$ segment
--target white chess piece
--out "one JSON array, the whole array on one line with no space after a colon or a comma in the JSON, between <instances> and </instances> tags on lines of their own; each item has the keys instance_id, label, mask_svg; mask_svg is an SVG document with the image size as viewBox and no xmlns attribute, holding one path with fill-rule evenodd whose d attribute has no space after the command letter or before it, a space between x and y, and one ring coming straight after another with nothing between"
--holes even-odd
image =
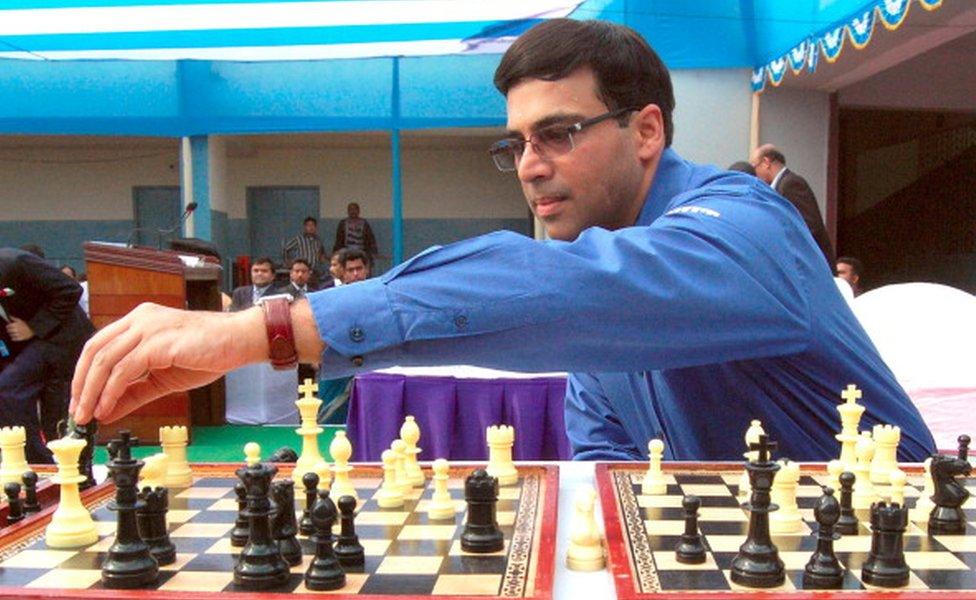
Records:
<instances>
[{"instance_id":1,"label":"white chess piece","mask_svg":"<svg viewBox=\"0 0 976 600\"><path fill-rule=\"evenodd\" d=\"M872 439L875 443L875 450L870 469L870 478L873 484L884 486L889 484L889 476L893 469L897 469L897 447L900 441L901 432L899 427L895 426L878 424L873 427Z\"/></svg>"},{"instance_id":2,"label":"white chess piece","mask_svg":"<svg viewBox=\"0 0 976 600\"><path fill-rule=\"evenodd\" d=\"M406 468L406 444L402 439L397 439L392 442L390 450L393 454L395 470L395 481L399 488L402 494L406 495L410 493L412 486Z\"/></svg>"},{"instance_id":3,"label":"white chess piece","mask_svg":"<svg viewBox=\"0 0 976 600\"><path fill-rule=\"evenodd\" d=\"M86 440L75 438L63 438L48 442L47 447L51 450L58 468L57 474L50 481L60 485L60 501L45 532L45 544L51 548L76 548L91 545L98 541L98 533L93 519L81 501L78 484L85 480L85 476L79 473L78 459L82 450L86 445Z\"/></svg>"},{"instance_id":4,"label":"white chess piece","mask_svg":"<svg viewBox=\"0 0 976 600\"><path fill-rule=\"evenodd\" d=\"M834 437L842 443L840 458L846 471L854 472L857 463L856 452L856 445L859 439L858 431L860 420L866 407L856 403L862 397L862 393L854 384L850 384L840 394L844 402L836 406L842 420L842 431Z\"/></svg>"},{"instance_id":5,"label":"white chess piece","mask_svg":"<svg viewBox=\"0 0 976 600\"><path fill-rule=\"evenodd\" d=\"M514 427L504 425L488 426L486 434L487 444L489 448L489 461L486 469L488 474L497 478L499 486L508 486L516 484L518 479L518 474L513 462L512 453L514 442Z\"/></svg>"},{"instance_id":6,"label":"white chess piece","mask_svg":"<svg viewBox=\"0 0 976 600\"><path fill-rule=\"evenodd\" d=\"M407 415L400 430L400 437L405 443L405 467L407 476L412 487L423 487L425 483L425 478L424 473L418 462L418 456L422 450L417 446L421 435L420 429L413 416Z\"/></svg>"},{"instance_id":7,"label":"white chess piece","mask_svg":"<svg viewBox=\"0 0 976 600\"><path fill-rule=\"evenodd\" d=\"M841 489L839 477L845 470L843 462L838 459L833 459L827 463L828 480L827 484L836 491Z\"/></svg>"},{"instance_id":8,"label":"white chess piece","mask_svg":"<svg viewBox=\"0 0 976 600\"><path fill-rule=\"evenodd\" d=\"M780 460L781 467L774 477L771 493L771 502L778 505L779 509L769 514L769 531L773 534L795 533L803 530L802 516L798 508L796 496L800 473L799 463Z\"/></svg>"},{"instance_id":9,"label":"white chess piece","mask_svg":"<svg viewBox=\"0 0 976 600\"><path fill-rule=\"evenodd\" d=\"M758 458L758 451L750 450L753 444L759 444L760 436L765 433L760 420L754 419L747 430L744 438L747 450L743 455L747 462L755 462ZM746 496L751 493L751 485L748 470L744 469L740 478L738 489L738 496Z\"/></svg>"},{"instance_id":10,"label":"white chess piece","mask_svg":"<svg viewBox=\"0 0 976 600\"><path fill-rule=\"evenodd\" d=\"M306 473L320 471L319 464L325 462L320 452L318 442L318 436L323 430L317 423L318 410L323 402L313 394L318 391L318 386L310 379L305 379L303 384L299 386L298 390L303 396L295 402L301 418L301 426L294 431L302 437L302 449L291 475L292 480L298 483Z\"/></svg>"},{"instance_id":11,"label":"white chess piece","mask_svg":"<svg viewBox=\"0 0 976 600\"><path fill-rule=\"evenodd\" d=\"M186 426L165 426L159 428L159 437L163 452L167 455L167 471L164 481L167 488L183 488L190 487L193 481L192 471L188 463L186 451L188 440L188 431Z\"/></svg>"},{"instance_id":12,"label":"white chess piece","mask_svg":"<svg viewBox=\"0 0 976 600\"><path fill-rule=\"evenodd\" d=\"M571 527L570 542L567 551L567 565L570 570L577 571L595 571L603 569L606 565L606 561L601 534L596 522L595 511L596 492L591 485L579 490L576 498L574 515Z\"/></svg>"},{"instance_id":13,"label":"white chess piece","mask_svg":"<svg viewBox=\"0 0 976 600\"><path fill-rule=\"evenodd\" d=\"M404 502L404 498L400 483L398 479L396 464L398 461L395 451L387 449L381 455L382 460L384 477L380 488L376 495L377 504L381 508L397 508L403 506Z\"/></svg>"},{"instance_id":14,"label":"white chess piece","mask_svg":"<svg viewBox=\"0 0 976 600\"><path fill-rule=\"evenodd\" d=\"M855 451L857 460L854 472L856 477L852 497L852 508L857 509L869 509L872 503L876 502L878 498L870 479L870 466L874 452L874 443L870 436L870 432L864 431L856 444Z\"/></svg>"},{"instance_id":15,"label":"white chess piece","mask_svg":"<svg viewBox=\"0 0 976 600\"><path fill-rule=\"evenodd\" d=\"M433 462L432 466L433 474L432 478L434 489L430 502L428 504L428 514L430 519L439 520L454 519L457 511L457 506L452 498L448 489L449 469L449 463L444 459L438 459Z\"/></svg>"},{"instance_id":16,"label":"white chess piece","mask_svg":"<svg viewBox=\"0 0 976 600\"><path fill-rule=\"evenodd\" d=\"M316 466L315 471L319 478L319 482L316 489L320 491L325 490L331 490L332 472L330 464L324 460Z\"/></svg>"},{"instance_id":17,"label":"white chess piece","mask_svg":"<svg viewBox=\"0 0 976 600\"><path fill-rule=\"evenodd\" d=\"M158 453L149 456L143 459L144 464L139 474L141 479L139 485L139 489L147 487L154 489L157 487L165 486L164 482L168 469L168 456L163 453Z\"/></svg>"},{"instance_id":18,"label":"white chess piece","mask_svg":"<svg viewBox=\"0 0 976 600\"><path fill-rule=\"evenodd\" d=\"M245 464L248 466L252 466L258 464L261 460L261 446L256 442L249 442L244 445Z\"/></svg>"},{"instance_id":19,"label":"white chess piece","mask_svg":"<svg viewBox=\"0 0 976 600\"><path fill-rule=\"evenodd\" d=\"M26 432L23 426L0 427L0 485L13 482L20 483L23 473L30 470L25 456Z\"/></svg>"},{"instance_id":20,"label":"white chess piece","mask_svg":"<svg viewBox=\"0 0 976 600\"><path fill-rule=\"evenodd\" d=\"M898 504L900 506L904 506L905 502L905 489L907 481L907 477L905 473L899 469L893 469L889 476L889 480L890 502Z\"/></svg>"},{"instance_id":21,"label":"white chess piece","mask_svg":"<svg viewBox=\"0 0 976 600\"><path fill-rule=\"evenodd\" d=\"M331 468L334 476L331 486L331 497L337 499L346 494L356 499L358 505L359 500L356 490L351 481L350 473L353 467L348 463L353 451L345 431L337 431L330 445L329 452L335 462Z\"/></svg>"},{"instance_id":22,"label":"white chess piece","mask_svg":"<svg viewBox=\"0 0 976 600\"><path fill-rule=\"evenodd\" d=\"M645 474L641 489L642 495L662 495L666 493L667 489L667 480L662 470L662 461L664 450L664 444L662 440L658 439L653 439L648 442L649 457L650 461L648 470Z\"/></svg>"},{"instance_id":23,"label":"white chess piece","mask_svg":"<svg viewBox=\"0 0 976 600\"><path fill-rule=\"evenodd\" d=\"M920 496L915 503L915 507L911 510L912 520L918 524L927 524L930 514L935 505L932 497L935 492L934 481L931 474L931 458L927 458L924 462L924 473L923 490Z\"/></svg>"}]
</instances>

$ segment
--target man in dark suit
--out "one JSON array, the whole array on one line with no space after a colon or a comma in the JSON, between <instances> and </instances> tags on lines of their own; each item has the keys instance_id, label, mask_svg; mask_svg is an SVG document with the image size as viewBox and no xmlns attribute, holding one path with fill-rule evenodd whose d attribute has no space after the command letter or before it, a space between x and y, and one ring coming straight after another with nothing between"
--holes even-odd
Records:
<instances>
[{"instance_id":1,"label":"man in dark suit","mask_svg":"<svg viewBox=\"0 0 976 600\"><path fill-rule=\"evenodd\" d=\"M232 293L232 300L229 310L233 312L244 310L253 306L256 300L262 296L275 293L273 285L274 277L274 267L270 258L260 257L253 262L251 268L251 284L235 288Z\"/></svg>"},{"instance_id":2,"label":"man in dark suit","mask_svg":"<svg viewBox=\"0 0 976 600\"><path fill-rule=\"evenodd\" d=\"M318 289L310 284L311 268L310 264L305 259L297 258L292 261L290 268L289 275L290 281L288 285L278 290L278 293L286 293L290 294L295 298L303 298L306 294L317 290Z\"/></svg>"},{"instance_id":3,"label":"man in dark suit","mask_svg":"<svg viewBox=\"0 0 976 600\"><path fill-rule=\"evenodd\" d=\"M756 176L767 183L796 207L824 256L832 272L834 268L834 251L825 226L815 195L805 179L786 168L786 160L783 154L771 144L764 144L755 150L750 161L754 167Z\"/></svg>"},{"instance_id":4,"label":"man in dark suit","mask_svg":"<svg viewBox=\"0 0 976 600\"><path fill-rule=\"evenodd\" d=\"M32 253L12 248L0 248L0 320L3 326L0 330L0 426L23 426L26 431L26 456L30 463L52 463L52 455L43 442L40 431L37 404L46 381L52 377L68 381L84 345L95 329L78 304L82 291L80 285L55 267ZM64 412L66 416L68 398L64 397Z\"/></svg>"}]
</instances>

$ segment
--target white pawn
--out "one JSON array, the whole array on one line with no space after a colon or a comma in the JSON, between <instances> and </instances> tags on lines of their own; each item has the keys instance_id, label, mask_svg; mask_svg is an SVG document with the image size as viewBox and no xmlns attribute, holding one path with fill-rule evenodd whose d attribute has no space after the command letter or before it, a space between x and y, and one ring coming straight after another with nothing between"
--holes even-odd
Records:
<instances>
[{"instance_id":1,"label":"white pawn","mask_svg":"<svg viewBox=\"0 0 976 600\"><path fill-rule=\"evenodd\" d=\"M411 486L416 487L423 487L425 483L425 478L424 473L418 462L418 455L422 450L418 446L421 433L419 428L413 416L407 415L400 431L400 438L405 442L405 467Z\"/></svg>"},{"instance_id":2,"label":"white pawn","mask_svg":"<svg viewBox=\"0 0 976 600\"><path fill-rule=\"evenodd\" d=\"M245 464L248 466L252 466L261 462L261 446L256 442L249 442L244 445Z\"/></svg>"},{"instance_id":3,"label":"white pawn","mask_svg":"<svg viewBox=\"0 0 976 600\"><path fill-rule=\"evenodd\" d=\"M771 502L779 506L779 510L771 513L769 517L769 529L772 534L794 533L802 531L803 525L802 516L798 508L796 496L800 473L799 463L781 460L781 469L775 474L771 492Z\"/></svg>"},{"instance_id":4,"label":"white pawn","mask_svg":"<svg viewBox=\"0 0 976 600\"><path fill-rule=\"evenodd\" d=\"M430 519L437 520L454 519L456 514L457 507L448 490L449 468L448 462L442 458L434 461L432 465L434 490L430 501L428 505L428 514Z\"/></svg>"},{"instance_id":5,"label":"white pawn","mask_svg":"<svg viewBox=\"0 0 976 600\"><path fill-rule=\"evenodd\" d=\"M159 428L159 437L163 452L167 455L167 471L164 481L166 487L173 488L180 488L191 487L193 480L192 471L189 465L186 452L188 441L188 431L186 426L165 426Z\"/></svg>"},{"instance_id":6,"label":"white pawn","mask_svg":"<svg viewBox=\"0 0 976 600\"><path fill-rule=\"evenodd\" d=\"M642 483L641 492L644 495L661 495L666 493L667 489L667 481L662 471L662 460L664 449L664 444L662 440L658 439L652 439L648 444L650 463Z\"/></svg>"},{"instance_id":7,"label":"white pawn","mask_svg":"<svg viewBox=\"0 0 976 600\"><path fill-rule=\"evenodd\" d=\"M870 479L870 466L874 452L874 444L870 432L864 431L855 446L856 465L854 472L856 478L852 495L852 508L857 509L869 509L878 498Z\"/></svg>"},{"instance_id":8,"label":"white pawn","mask_svg":"<svg viewBox=\"0 0 976 600\"><path fill-rule=\"evenodd\" d=\"M338 499L345 495L351 496L359 502L358 496L350 478L350 472L354 468L348 463L353 451L345 431L337 431L330 445L329 452L335 462L331 467L334 477L331 487L331 497Z\"/></svg>"},{"instance_id":9,"label":"white pawn","mask_svg":"<svg viewBox=\"0 0 976 600\"><path fill-rule=\"evenodd\" d=\"M904 507L905 501L905 488L907 481L907 477L905 473L899 469L893 469L889 475L889 482L890 502Z\"/></svg>"},{"instance_id":10,"label":"white pawn","mask_svg":"<svg viewBox=\"0 0 976 600\"><path fill-rule=\"evenodd\" d=\"M924 475L923 490L914 507L911 512L913 521L919 524L927 524L930 514L935 505L932 497L935 492L934 481L931 474L931 458L927 458L924 462Z\"/></svg>"},{"instance_id":11,"label":"white pawn","mask_svg":"<svg viewBox=\"0 0 976 600\"><path fill-rule=\"evenodd\" d=\"M595 571L603 569L607 565L601 535L595 517L596 490L591 486L586 486L580 490L576 497L574 518L571 526L570 543L567 552L567 565L570 570L577 571Z\"/></svg>"},{"instance_id":12,"label":"white pawn","mask_svg":"<svg viewBox=\"0 0 976 600\"><path fill-rule=\"evenodd\" d=\"M745 442L747 450L743 455L747 462L752 462L758 459L758 451L750 450L751 446L759 443L760 437L765 433L760 420L753 419L745 435ZM740 478L738 489L738 496L747 496L751 491L751 485L748 470L744 469Z\"/></svg>"},{"instance_id":13,"label":"white pawn","mask_svg":"<svg viewBox=\"0 0 976 600\"><path fill-rule=\"evenodd\" d=\"M404 502L404 497L397 477L396 468L397 459L396 454L393 450L385 450L382 454L382 458L384 478L380 488L376 496L378 506L382 508L395 508L403 506Z\"/></svg>"},{"instance_id":14,"label":"white pawn","mask_svg":"<svg viewBox=\"0 0 976 600\"><path fill-rule=\"evenodd\" d=\"M406 445L403 440L397 439L392 442L390 450L393 454L394 460L396 482L402 494L406 495L410 493L412 486L406 468Z\"/></svg>"},{"instance_id":15,"label":"white pawn","mask_svg":"<svg viewBox=\"0 0 976 600\"><path fill-rule=\"evenodd\" d=\"M20 426L0 427L0 485L13 482L20 483L22 474L29 470L25 455L26 437L25 427Z\"/></svg>"}]
</instances>

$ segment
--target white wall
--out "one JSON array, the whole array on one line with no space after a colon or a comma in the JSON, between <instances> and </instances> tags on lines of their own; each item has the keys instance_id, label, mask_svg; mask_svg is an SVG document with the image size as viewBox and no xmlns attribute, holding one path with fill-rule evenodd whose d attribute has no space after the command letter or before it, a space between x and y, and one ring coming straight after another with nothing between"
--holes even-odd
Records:
<instances>
[{"instance_id":1,"label":"white wall","mask_svg":"<svg viewBox=\"0 0 976 600\"><path fill-rule=\"evenodd\" d=\"M752 93L749 70L672 70L672 80L675 91L676 108L673 116L675 127L673 148L686 159L699 163L712 164L724 168L736 161L748 159Z\"/></svg>"}]
</instances>

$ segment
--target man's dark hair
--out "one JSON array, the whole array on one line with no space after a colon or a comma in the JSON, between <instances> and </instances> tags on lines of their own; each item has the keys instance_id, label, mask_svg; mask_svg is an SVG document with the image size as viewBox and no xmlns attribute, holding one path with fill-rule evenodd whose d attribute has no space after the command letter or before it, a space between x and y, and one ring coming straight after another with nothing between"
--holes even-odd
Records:
<instances>
[{"instance_id":1,"label":"man's dark hair","mask_svg":"<svg viewBox=\"0 0 976 600\"><path fill-rule=\"evenodd\" d=\"M24 251L29 252L40 258L46 258L45 252L39 245L32 243L21 245L19 249Z\"/></svg>"},{"instance_id":2,"label":"man's dark hair","mask_svg":"<svg viewBox=\"0 0 976 600\"><path fill-rule=\"evenodd\" d=\"M263 256L256 259L252 262L252 266L260 264L269 264L273 272L275 268L274 263L270 257Z\"/></svg>"},{"instance_id":3,"label":"man's dark hair","mask_svg":"<svg viewBox=\"0 0 976 600\"><path fill-rule=\"evenodd\" d=\"M786 165L786 161L785 157L782 152L774 148L768 149L762 152L760 156L760 159L768 158L772 161L777 162L785 166Z\"/></svg>"},{"instance_id":4,"label":"man's dark hair","mask_svg":"<svg viewBox=\"0 0 976 600\"><path fill-rule=\"evenodd\" d=\"M854 274L860 276L862 275L863 268L863 264L858 258L849 256L842 256L837 259L836 262L846 264L850 266Z\"/></svg>"},{"instance_id":5,"label":"man's dark hair","mask_svg":"<svg viewBox=\"0 0 976 600\"><path fill-rule=\"evenodd\" d=\"M494 85L504 95L523 78L531 78L553 81L566 77L578 69L588 66L593 72L598 84L597 95L611 111L629 107L641 109L648 104L655 104L661 109L664 126L666 147L671 145L673 136L672 114L675 104L673 89L668 70L659 57L639 33L628 27L603 21L562 19L551 19L537 25L520 36L505 53L495 73Z\"/></svg>"},{"instance_id":6,"label":"man's dark hair","mask_svg":"<svg viewBox=\"0 0 976 600\"><path fill-rule=\"evenodd\" d=\"M746 173L753 176L756 176L756 172L753 165L746 161L737 161L733 163L728 167L728 171L736 171Z\"/></svg>"},{"instance_id":7,"label":"man's dark hair","mask_svg":"<svg viewBox=\"0 0 976 600\"><path fill-rule=\"evenodd\" d=\"M358 248L351 247L349 248L345 248L340 251L340 258L343 268L349 261L362 260L365 266L370 266L368 255L362 250Z\"/></svg>"},{"instance_id":8,"label":"man's dark hair","mask_svg":"<svg viewBox=\"0 0 976 600\"><path fill-rule=\"evenodd\" d=\"M303 225L306 223L311 222L317 225L317 219L311 216L307 216L303 221Z\"/></svg>"},{"instance_id":9,"label":"man's dark hair","mask_svg":"<svg viewBox=\"0 0 976 600\"><path fill-rule=\"evenodd\" d=\"M293 268L295 264L299 264L299 263L304 265L308 268L311 269L311 265L310 264L306 259L302 258L296 258L291 261L290 266L289 268Z\"/></svg>"}]
</instances>

